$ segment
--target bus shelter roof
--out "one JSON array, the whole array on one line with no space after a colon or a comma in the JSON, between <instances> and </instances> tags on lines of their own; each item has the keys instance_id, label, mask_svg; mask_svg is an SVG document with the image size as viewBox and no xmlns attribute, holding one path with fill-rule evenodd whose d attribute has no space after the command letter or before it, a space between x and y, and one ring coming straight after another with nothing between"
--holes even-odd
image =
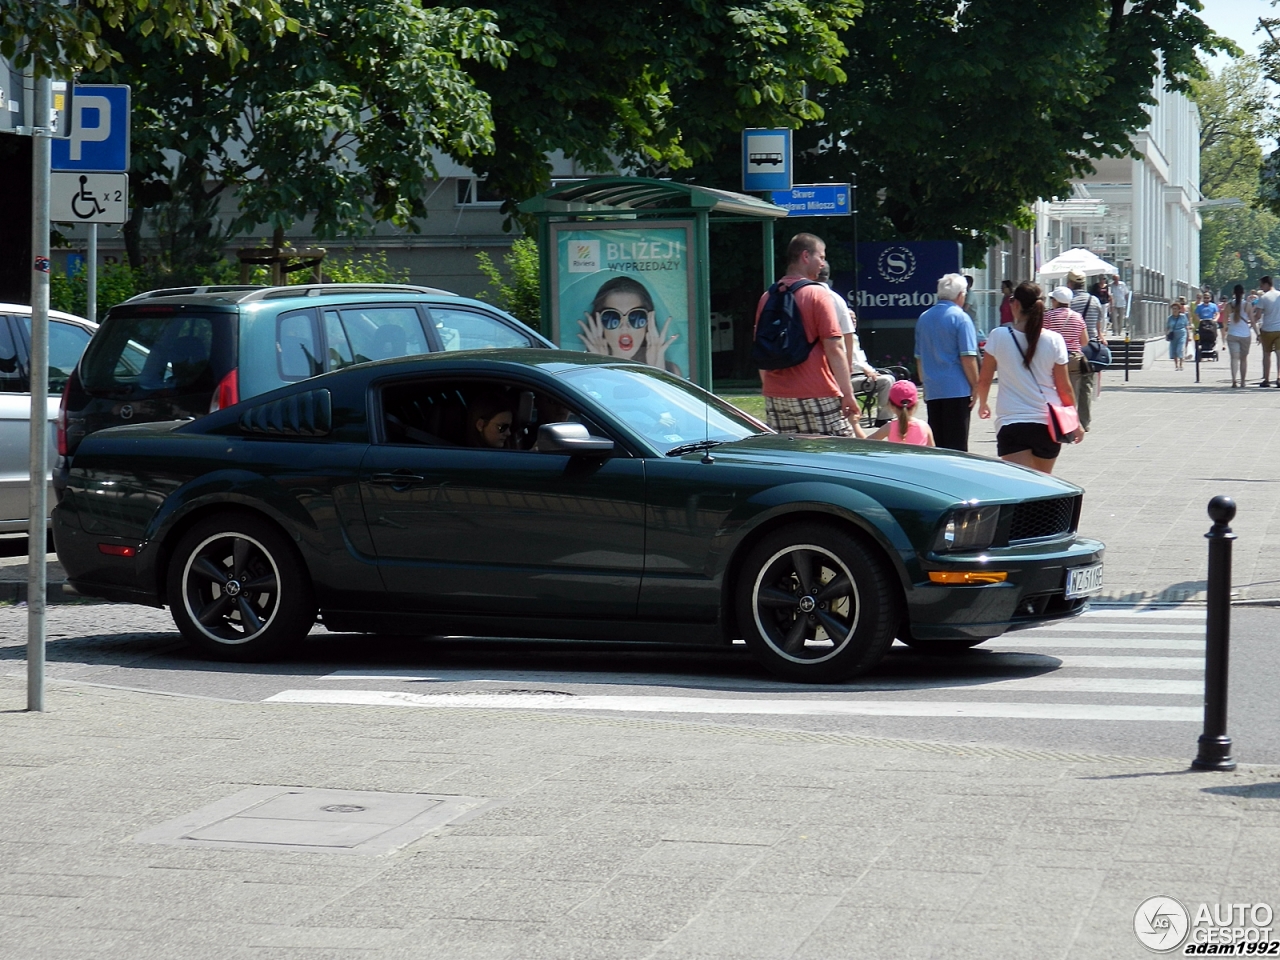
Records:
<instances>
[{"instance_id":1,"label":"bus shelter roof","mask_svg":"<svg viewBox=\"0 0 1280 960\"><path fill-rule=\"evenodd\" d=\"M787 217L787 209L752 196L699 185L658 179L630 177L611 177L591 179L562 184L520 203L520 213L543 217L588 215L646 217L684 215L702 213L762 220Z\"/></svg>"}]
</instances>

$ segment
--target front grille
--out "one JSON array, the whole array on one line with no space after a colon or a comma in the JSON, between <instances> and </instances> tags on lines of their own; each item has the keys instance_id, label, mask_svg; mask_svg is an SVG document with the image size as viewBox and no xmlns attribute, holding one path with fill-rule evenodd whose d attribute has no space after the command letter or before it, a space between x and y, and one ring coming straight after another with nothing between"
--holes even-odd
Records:
<instances>
[{"instance_id":1,"label":"front grille","mask_svg":"<svg viewBox=\"0 0 1280 960\"><path fill-rule=\"evenodd\" d=\"M1077 497L1062 497L1051 499L1026 502L1014 505L1009 537L1010 543L1064 535L1071 532L1076 513Z\"/></svg>"}]
</instances>

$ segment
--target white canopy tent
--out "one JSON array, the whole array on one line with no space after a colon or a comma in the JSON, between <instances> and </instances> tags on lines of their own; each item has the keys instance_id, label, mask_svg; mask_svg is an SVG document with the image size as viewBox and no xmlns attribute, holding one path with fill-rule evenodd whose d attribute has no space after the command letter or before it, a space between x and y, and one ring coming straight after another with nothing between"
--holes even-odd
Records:
<instances>
[{"instance_id":1,"label":"white canopy tent","mask_svg":"<svg viewBox=\"0 0 1280 960\"><path fill-rule=\"evenodd\" d=\"M1045 263L1037 273L1037 278L1047 278L1064 277L1071 269L1081 270L1086 276L1095 275L1118 275L1120 271L1116 266L1102 259L1092 252L1083 248L1074 248Z\"/></svg>"}]
</instances>

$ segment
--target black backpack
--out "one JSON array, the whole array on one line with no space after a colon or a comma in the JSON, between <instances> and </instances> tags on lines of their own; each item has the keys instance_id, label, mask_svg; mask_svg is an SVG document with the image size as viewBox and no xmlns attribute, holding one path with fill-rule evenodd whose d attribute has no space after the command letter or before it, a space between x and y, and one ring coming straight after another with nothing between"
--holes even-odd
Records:
<instances>
[{"instance_id":1,"label":"black backpack","mask_svg":"<svg viewBox=\"0 0 1280 960\"><path fill-rule=\"evenodd\" d=\"M773 370L793 367L805 361L818 341L807 342L804 326L794 294L797 289L817 282L803 278L785 288L781 282L771 285L757 323L750 357L752 362L758 369Z\"/></svg>"}]
</instances>

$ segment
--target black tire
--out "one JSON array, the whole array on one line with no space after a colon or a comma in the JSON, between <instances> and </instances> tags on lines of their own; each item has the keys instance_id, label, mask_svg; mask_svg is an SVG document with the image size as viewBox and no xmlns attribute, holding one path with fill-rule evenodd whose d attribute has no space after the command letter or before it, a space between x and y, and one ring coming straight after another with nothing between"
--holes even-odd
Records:
<instances>
[{"instance_id":1,"label":"black tire","mask_svg":"<svg viewBox=\"0 0 1280 960\"><path fill-rule=\"evenodd\" d=\"M241 512L227 512L203 519L184 535L171 556L167 579L167 595L172 617L184 637L202 653L216 659L249 662L275 658L306 636L316 619L316 606L312 585L301 558L286 536L266 519Z\"/></svg>"},{"instance_id":2,"label":"black tire","mask_svg":"<svg viewBox=\"0 0 1280 960\"><path fill-rule=\"evenodd\" d=\"M768 670L789 681L835 684L873 669L889 650L900 615L898 597L885 562L874 551L849 533L811 523L798 523L769 534L749 552L735 584L738 625L751 652Z\"/></svg>"}]
</instances>

